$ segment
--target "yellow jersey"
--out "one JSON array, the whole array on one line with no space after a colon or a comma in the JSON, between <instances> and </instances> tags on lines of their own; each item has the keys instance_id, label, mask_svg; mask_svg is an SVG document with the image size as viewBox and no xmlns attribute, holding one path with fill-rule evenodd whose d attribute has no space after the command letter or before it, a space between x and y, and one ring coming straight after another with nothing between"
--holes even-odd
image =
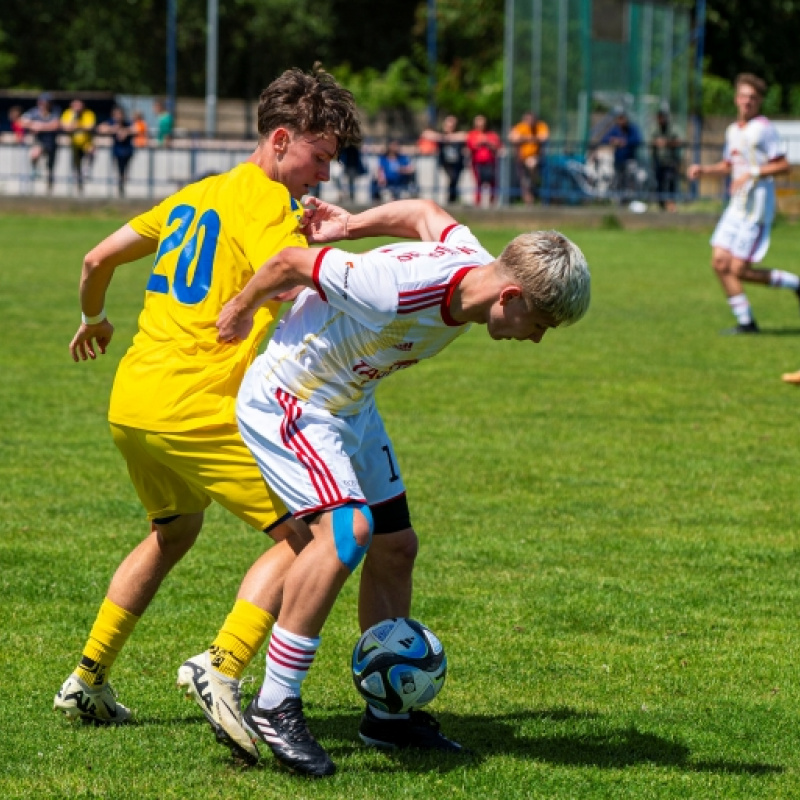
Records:
<instances>
[{"instance_id":1,"label":"yellow jersey","mask_svg":"<svg viewBox=\"0 0 800 800\"><path fill-rule=\"evenodd\" d=\"M129 223L138 234L159 241L134 341L118 366L110 401L109 419L112 423L159 432L180 432L222 424L235 424L235 398L245 372L252 362L279 305L273 302L258 310L250 337L238 345L218 344L215 324L223 305L240 292L263 263L286 246L308 246L299 226L302 208L283 185L270 180L257 165L246 162L225 173L189 185Z\"/></svg>"},{"instance_id":2,"label":"yellow jersey","mask_svg":"<svg viewBox=\"0 0 800 800\"><path fill-rule=\"evenodd\" d=\"M72 109L68 109L61 115L61 120L62 124L67 125L76 124L76 129L70 133L71 143L74 148L87 151L91 150L93 142L94 130L96 123L96 117L93 111L89 109L83 109L81 113L77 115Z\"/></svg>"}]
</instances>

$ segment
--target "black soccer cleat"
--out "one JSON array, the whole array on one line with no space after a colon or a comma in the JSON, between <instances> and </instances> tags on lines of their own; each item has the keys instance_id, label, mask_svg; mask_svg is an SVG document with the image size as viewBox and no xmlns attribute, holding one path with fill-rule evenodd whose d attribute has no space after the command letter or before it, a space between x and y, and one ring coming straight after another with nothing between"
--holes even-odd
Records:
<instances>
[{"instance_id":1,"label":"black soccer cleat","mask_svg":"<svg viewBox=\"0 0 800 800\"><path fill-rule=\"evenodd\" d=\"M735 335L756 334L760 333L760 329L754 319L750 322L745 324L740 323L733 327L724 329L720 332L723 335Z\"/></svg>"},{"instance_id":2,"label":"black soccer cleat","mask_svg":"<svg viewBox=\"0 0 800 800\"><path fill-rule=\"evenodd\" d=\"M270 747L277 760L291 770L312 777L322 777L334 774L335 766L325 750L311 735L304 715L301 698L286 698L276 709L265 710L257 706L257 694L243 713L244 724L253 736L257 737Z\"/></svg>"},{"instance_id":3,"label":"black soccer cleat","mask_svg":"<svg viewBox=\"0 0 800 800\"><path fill-rule=\"evenodd\" d=\"M443 751L455 753L469 753L462 745L446 737L441 733L438 721L429 713L419 710L412 710L408 719L380 719L372 711L368 705L359 725L359 736L363 742L369 746L390 749L400 749L411 748Z\"/></svg>"}]
</instances>

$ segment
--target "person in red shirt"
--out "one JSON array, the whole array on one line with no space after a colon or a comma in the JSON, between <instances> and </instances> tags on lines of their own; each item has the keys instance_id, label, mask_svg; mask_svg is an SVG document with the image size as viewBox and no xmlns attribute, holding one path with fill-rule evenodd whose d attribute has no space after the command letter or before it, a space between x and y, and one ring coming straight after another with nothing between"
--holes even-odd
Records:
<instances>
[{"instance_id":1,"label":"person in red shirt","mask_svg":"<svg viewBox=\"0 0 800 800\"><path fill-rule=\"evenodd\" d=\"M488 128L488 122L486 117L478 114L473 121L473 128L467 135L465 143L471 157L471 162L475 183L475 206L481 205L483 187L488 185L490 193L490 202L495 203L497 180L497 161L498 153L501 147L501 140L498 134Z\"/></svg>"}]
</instances>

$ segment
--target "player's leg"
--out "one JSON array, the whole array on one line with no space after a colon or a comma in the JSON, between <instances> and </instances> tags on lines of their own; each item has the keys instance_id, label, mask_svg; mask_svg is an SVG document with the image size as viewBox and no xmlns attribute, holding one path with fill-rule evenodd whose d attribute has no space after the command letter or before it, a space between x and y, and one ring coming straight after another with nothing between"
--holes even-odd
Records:
<instances>
[{"instance_id":1,"label":"player's leg","mask_svg":"<svg viewBox=\"0 0 800 800\"><path fill-rule=\"evenodd\" d=\"M264 681L258 694L244 712L245 723L252 732L268 744L279 761L294 771L317 777L334 774L335 766L324 749L311 735L303 713L302 685L314 661L320 642L321 630L341 588L360 562L370 543L372 523L368 505L357 501L320 514L309 524L313 538L296 559L286 576L282 608L269 640Z\"/></svg>"},{"instance_id":2,"label":"player's leg","mask_svg":"<svg viewBox=\"0 0 800 800\"><path fill-rule=\"evenodd\" d=\"M759 329L754 319L749 299L745 293L740 278L733 269L734 259L745 257L750 249L742 250L748 244L742 240L745 233L752 234L752 230L730 206L722 215L711 238L712 252L712 267L726 295L728 304L737 322L736 326L722 331L723 333L738 334L757 333Z\"/></svg>"},{"instance_id":3,"label":"player's leg","mask_svg":"<svg viewBox=\"0 0 800 800\"><path fill-rule=\"evenodd\" d=\"M47 148L45 155L46 155L47 181L48 192L52 193L54 187L55 165L57 153L57 145L52 146Z\"/></svg>"},{"instance_id":4,"label":"player's leg","mask_svg":"<svg viewBox=\"0 0 800 800\"><path fill-rule=\"evenodd\" d=\"M749 226L741 231L734 253L736 257L732 261L731 270L741 282L755 283L774 288L788 289L794 292L800 300L800 276L790 272L756 265L760 265L766 255L770 244L771 224L762 223Z\"/></svg>"},{"instance_id":5,"label":"player's leg","mask_svg":"<svg viewBox=\"0 0 800 800\"><path fill-rule=\"evenodd\" d=\"M375 534L362 568L359 598L359 619L362 631L385 619L393 617L408 617L411 613L412 573L418 545L417 537L411 526L386 532L386 524L391 525L391 519L410 525L405 495L386 504L389 509L374 505ZM419 710L398 714L391 714L367 705L359 725L359 736L366 745L388 749L412 748L453 752L463 752L462 746L441 733L438 721L428 712Z\"/></svg>"},{"instance_id":6,"label":"player's leg","mask_svg":"<svg viewBox=\"0 0 800 800\"><path fill-rule=\"evenodd\" d=\"M277 759L291 769L312 776L331 775L336 768L321 745L312 737L304 716L301 695L302 686L319 648L321 630L339 591L366 553L372 534L372 517L350 460L360 445L363 414L341 419L274 388L263 386L253 376L244 380L237 407L240 430L257 461L268 484L276 490L294 515L307 518L313 539L300 553L285 578L282 608L269 640L264 681L260 691L244 712L244 720L252 732L270 746Z\"/></svg>"},{"instance_id":7,"label":"player's leg","mask_svg":"<svg viewBox=\"0 0 800 800\"><path fill-rule=\"evenodd\" d=\"M374 532L371 545L363 563L359 591L359 620L362 631L390 617L410 617L413 582L413 571L418 549L418 539L412 525L402 476L393 447L377 409L373 406L369 412L362 436L362 445L352 458L359 481L369 499L374 523ZM389 714L367 706L359 724L359 736L367 745L388 748L411 747L459 752L462 747L441 734L436 720L426 712L417 711L403 714Z\"/></svg>"},{"instance_id":8,"label":"player's leg","mask_svg":"<svg viewBox=\"0 0 800 800\"><path fill-rule=\"evenodd\" d=\"M115 723L125 721L130 715L128 710L116 701L108 683L109 674L120 652L167 574L192 546L202 526L203 512L211 500L203 493L189 486L174 472L160 463L149 446L147 432L112 425L115 443L126 459L129 474L151 522L151 532L122 562L115 572L83 650L81 660L54 699L54 708L64 712L68 717Z\"/></svg>"},{"instance_id":9,"label":"player's leg","mask_svg":"<svg viewBox=\"0 0 800 800\"><path fill-rule=\"evenodd\" d=\"M235 425L222 425L191 433L190 437L170 436L170 465L180 476L254 528L268 534L276 543L255 562L241 584L236 601L219 632L207 650L185 661L178 670L177 684L200 706L219 742L229 747L235 755L252 763L258 759L258 750L243 724L239 703L239 686L242 673L264 643L280 608L284 577L299 552L310 538L305 526L292 522L281 500L266 486L256 463L243 441Z\"/></svg>"},{"instance_id":10,"label":"player's leg","mask_svg":"<svg viewBox=\"0 0 800 800\"><path fill-rule=\"evenodd\" d=\"M83 179L82 164L84 152L81 148L73 145L71 149L72 171L76 182L76 186L79 193L83 193Z\"/></svg>"}]
</instances>

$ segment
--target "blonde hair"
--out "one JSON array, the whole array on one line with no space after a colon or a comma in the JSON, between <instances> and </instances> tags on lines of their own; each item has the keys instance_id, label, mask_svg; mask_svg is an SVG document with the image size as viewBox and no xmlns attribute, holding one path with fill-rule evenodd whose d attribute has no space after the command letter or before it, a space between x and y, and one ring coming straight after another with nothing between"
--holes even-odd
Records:
<instances>
[{"instance_id":1,"label":"blonde hair","mask_svg":"<svg viewBox=\"0 0 800 800\"><path fill-rule=\"evenodd\" d=\"M586 260L580 249L565 236L554 230L529 232L518 236L507 245L498 259L498 265L502 273L519 285L523 292L523 298L529 307L535 307L552 317L557 324L570 325L581 319L588 309L590 301L590 274Z\"/></svg>"}]
</instances>

